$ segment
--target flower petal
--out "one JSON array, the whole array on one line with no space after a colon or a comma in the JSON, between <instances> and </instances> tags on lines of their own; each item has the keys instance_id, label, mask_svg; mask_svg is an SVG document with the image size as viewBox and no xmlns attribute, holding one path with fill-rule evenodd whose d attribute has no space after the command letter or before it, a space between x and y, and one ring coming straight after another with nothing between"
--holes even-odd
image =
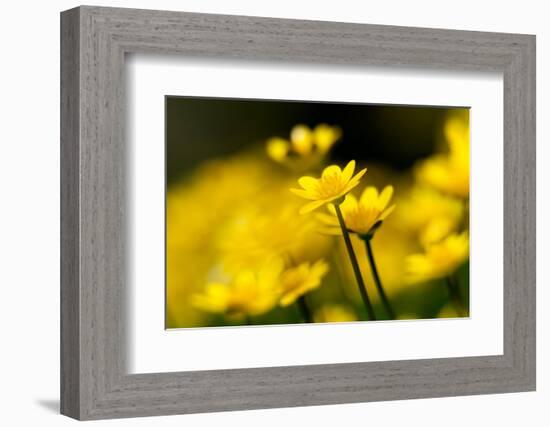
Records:
<instances>
[{"instance_id":1,"label":"flower petal","mask_svg":"<svg viewBox=\"0 0 550 427\"><path fill-rule=\"evenodd\" d=\"M344 182L348 182L352 177L355 169L355 160L351 160L345 167L343 171L342 172L342 178Z\"/></svg>"},{"instance_id":2,"label":"flower petal","mask_svg":"<svg viewBox=\"0 0 550 427\"><path fill-rule=\"evenodd\" d=\"M335 216L322 213L318 213L316 216L319 221L326 225L331 226L339 226L338 220Z\"/></svg>"},{"instance_id":3,"label":"flower petal","mask_svg":"<svg viewBox=\"0 0 550 427\"><path fill-rule=\"evenodd\" d=\"M318 230L319 232L320 233L326 235L335 235L337 236L342 234L340 228L332 227L323 227Z\"/></svg>"},{"instance_id":4,"label":"flower petal","mask_svg":"<svg viewBox=\"0 0 550 427\"><path fill-rule=\"evenodd\" d=\"M377 189L373 186L368 186L363 192L360 198L360 203L367 208L371 208L374 207L378 198L378 193Z\"/></svg>"},{"instance_id":5,"label":"flower petal","mask_svg":"<svg viewBox=\"0 0 550 427\"><path fill-rule=\"evenodd\" d=\"M340 206L343 212L347 212L355 210L357 206L357 201L356 197L352 194L347 194L344 200Z\"/></svg>"},{"instance_id":6,"label":"flower petal","mask_svg":"<svg viewBox=\"0 0 550 427\"><path fill-rule=\"evenodd\" d=\"M379 220L383 220L387 218L394 210L396 206L395 204L388 208L379 216Z\"/></svg>"},{"instance_id":7,"label":"flower petal","mask_svg":"<svg viewBox=\"0 0 550 427\"><path fill-rule=\"evenodd\" d=\"M379 196L375 206L379 211L383 211L385 209L389 202L393 194L393 186L389 185L388 184L382 191Z\"/></svg>"},{"instance_id":8,"label":"flower petal","mask_svg":"<svg viewBox=\"0 0 550 427\"><path fill-rule=\"evenodd\" d=\"M322 173L322 177L324 178L331 175L335 175L340 176L342 175L342 171L340 167L336 165L330 165L324 169Z\"/></svg>"},{"instance_id":9,"label":"flower petal","mask_svg":"<svg viewBox=\"0 0 550 427\"><path fill-rule=\"evenodd\" d=\"M329 267L327 263L322 259L320 259L311 266L311 274L320 278L324 276L329 270Z\"/></svg>"},{"instance_id":10,"label":"flower petal","mask_svg":"<svg viewBox=\"0 0 550 427\"><path fill-rule=\"evenodd\" d=\"M342 194L346 194L348 193L359 184L359 180L352 179L346 186L342 192Z\"/></svg>"},{"instance_id":11,"label":"flower petal","mask_svg":"<svg viewBox=\"0 0 550 427\"><path fill-rule=\"evenodd\" d=\"M310 200L317 200L317 196L309 192L302 189L298 189L292 188L289 190L294 194L303 198Z\"/></svg>"},{"instance_id":12,"label":"flower petal","mask_svg":"<svg viewBox=\"0 0 550 427\"><path fill-rule=\"evenodd\" d=\"M354 186L359 183L360 180L363 175L367 172L367 168L364 168L355 175L349 182L350 183L354 182Z\"/></svg>"},{"instance_id":13,"label":"flower petal","mask_svg":"<svg viewBox=\"0 0 550 427\"><path fill-rule=\"evenodd\" d=\"M303 214L308 213L316 209L326 203L326 201L324 200L315 200L303 206L299 211L300 214Z\"/></svg>"},{"instance_id":14,"label":"flower petal","mask_svg":"<svg viewBox=\"0 0 550 427\"><path fill-rule=\"evenodd\" d=\"M330 213L336 217L337 214L335 209L334 204L330 203L328 204L327 205L327 209Z\"/></svg>"},{"instance_id":15,"label":"flower petal","mask_svg":"<svg viewBox=\"0 0 550 427\"><path fill-rule=\"evenodd\" d=\"M298 181L301 187L302 187L307 191L312 192L316 192L319 186L318 180L312 177L308 176L304 176L298 179Z\"/></svg>"}]
</instances>

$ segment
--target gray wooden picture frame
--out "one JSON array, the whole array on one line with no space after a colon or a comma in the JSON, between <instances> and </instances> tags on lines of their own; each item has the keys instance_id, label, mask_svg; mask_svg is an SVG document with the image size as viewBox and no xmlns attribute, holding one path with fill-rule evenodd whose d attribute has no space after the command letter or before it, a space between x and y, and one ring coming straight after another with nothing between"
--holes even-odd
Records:
<instances>
[{"instance_id":1,"label":"gray wooden picture frame","mask_svg":"<svg viewBox=\"0 0 550 427\"><path fill-rule=\"evenodd\" d=\"M82 6L61 13L61 413L81 420L358 402L535 390L535 36L508 34L232 16ZM486 70L504 73L504 320L503 355L432 359L128 375L125 369L126 354L125 293L127 267L126 186L124 54L135 52L173 54L195 57L256 59L308 63L418 67L454 70Z\"/></svg>"}]
</instances>

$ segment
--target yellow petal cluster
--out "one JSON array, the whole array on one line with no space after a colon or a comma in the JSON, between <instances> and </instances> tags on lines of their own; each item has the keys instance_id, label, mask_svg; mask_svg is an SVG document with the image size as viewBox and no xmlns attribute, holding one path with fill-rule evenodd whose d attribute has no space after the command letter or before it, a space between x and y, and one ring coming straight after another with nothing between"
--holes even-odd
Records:
<instances>
[{"instance_id":1,"label":"yellow petal cluster","mask_svg":"<svg viewBox=\"0 0 550 427\"><path fill-rule=\"evenodd\" d=\"M276 162L305 169L319 163L336 142L341 136L341 131L338 127L325 124L319 124L314 129L310 129L307 125L300 124L293 127L288 140L280 137L275 137L268 140L266 144L266 150L269 157Z\"/></svg>"},{"instance_id":2,"label":"yellow petal cluster","mask_svg":"<svg viewBox=\"0 0 550 427\"><path fill-rule=\"evenodd\" d=\"M317 232L317 223L313 218L303 215L298 215L299 201L287 191L289 187L285 186L285 196L280 195L276 192L270 193L272 198L266 206L245 207L237 212L226 224L220 232L218 243L224 268L230 271L236 271L251 265L257 265L268 257L277 256L286 260L289 264L316 260L323 257L330 248L331 243L329 238Z\"/></svg>"},{"instance_id":3,"label":"yellow petal cluster","mask_svg":"<svg viewBox=\"0 0 550 427\"><path fill-rule=\"evenodd\" d=\"M166 202L166 303L167 327L197 326L205 323L206 313L188 304L190 295L202 290L205 283L213 279L212 270L216 268L220 258L218 248L212 243L219 239L220 232L233 215L236 207L241 205L243 200L257 200L267 186L276 184L280 179L273 171L274 165L254 154L246 152L222 159L214 159L203 163L185 179L170 185L167 190ZM288 184L285 180L278 185L284 185L285 191L288 195ZM294 198L290 193L288 199Z\"/></svg>"},{"instance_id":4,"label":"yellow petal cluster","mask_svg":"<svg viewBox=\"0 0 550 427\"><path fill-rule=\"evenodd\" d=\"M424 246L438 241L457 230L463 220L464 214L464 202L457 198L443 194L433 189L423 186L414 186L407 194L401 197L398 201L400 208L396 213L395 217L396 223L402 229L411 233L419 239L420 243Z\"/></svg>"},{"instance_id":5,"label":"yellow petal cluster","mask_svg":"<svg viewBox=\"0 0 550 427\"><path fill-rule=\"evenodd\" d=\"M469 125L467 115L450 117L445 124L444 132L448 148L448 153L435 155L419 163L416 168L415 173L419 182L432 187L442 192L455 196L465 198L469 197L469 171L470 167L469 160Z\"/></svg>"},{"instance_id":6,"label":"yellow petal cluster","mask_svg":"<svg viewBox=\"0 0 550 427\"><path fill-rule=\"evenodd\" d=\"M295 267L284 269L284 262L279 258L275 258L265 264L258 270L248 269L240 270L228 283L214 282L208 283L202 293L197 293L191 297L191 303L194 307L208 312L223 314L234 319L239 319L245 316L255 316L263 314L272 309L277 303L285 307L295 302L298 298L319 287L323 278L329 270L328 264L322 259L314 263L305 262Z\"/></svg>"},{"instance_id":7,"label":"yellow petal cluster","mask_svg":"<svg viewBox=\"0 0 550 427\"><path fill-rule=\"evenodd\" d=\"M377 226L391 214L395 208L395 205L388 206L393 194L393 186L386 186L379 194L376 187L370 186L365 188L358 201L352 194L346 195L345 200L340 206L346 227L351 231L360 235L365 236L371 234ZM341 231L334 207L333 205L328 205L328 209L331 215L323 214L319 214L318 217L326 226L323 231L329 234L340 235Z\"/></svg>"},{"instance_id":8,"label":"yellow petal cluster","mask_svg":"<svg viewBox=\"0 0 550 427\"><path fill-rule=\"evenodd\" d=\"M224 314L236 319L246 316L254 316L262 314L272 309L277 302L280 277L284 267L282 260L275 259L265 263L258 271L249 269L238 272L229 283L212 282L207 284L203 292L192 296L191 303L195 307L208 312Z\"/></svg>"},{"instance_id":9,"label":"yellow petal cluster","mask_svg":"<svg viewBox=\"0 0 550 427\"><path fill-rule=\"evenodd\" d=\"M354 176L355 166L355 161L351 160L343 170L337 165L331 165L325 168L322 173L319 179L308 176L301 177L298 182L302 188L298 189L292 188L291 190L294 194L311 201L300 209L301 214L308 213L328 203L342 198L359 184L361 178L366 172L366 168L361 170Z\"/></svg>"},{"instance_id":10,"label":"yellow petal cluster","mask_svg":"<svg viewBox=\"0 0 550 427\"><path fill-rule=\"evenodd\" d=\"M406 267L408 275L411 281L418 282L438 279L448 276L456 271L466 260L469 254L469 240L467 232L459 234L455 233L451 234L439 242L428 245L424 253L420 253L411 255L406 258Z\"/></svg>"},{"instance_id":11,"label":"yellow petal cluster","mask_svg":"<svg viewBox=\"0 0 550 427\"><path fill-rule=\"evenodd\" d=\"M280 305L284 307L288 306L296 301L301 296L319 287L323 278L329 270L328 264L324 260L320 260L312 264L308 262L303 263L293 268L289 268L282 274L280 282Z\"/></svg>"}]
</instances>

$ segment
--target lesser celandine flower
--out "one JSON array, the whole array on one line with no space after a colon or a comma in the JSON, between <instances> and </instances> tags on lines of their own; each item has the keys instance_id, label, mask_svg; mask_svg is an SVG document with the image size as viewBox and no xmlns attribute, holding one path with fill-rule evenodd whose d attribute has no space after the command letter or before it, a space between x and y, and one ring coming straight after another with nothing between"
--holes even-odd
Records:
<instances>
[{"instance_id":1,"label":"lesser celandine flower","mask_svg":"<svg viewBox=\"0 0 550 427\"><path fill-rule=\"evenodd\" d=\"M446 121L444 131L449 150L447 154L437 154L423 161L418 164L415 171L418 181L445 193L464 198L469 197L469 128L467 116L453 116Z\"/></svg>"},{"instance_id":2,"label":"lesser celandine flower","mask_svg":"<svg viewBox=\"0 0 550 427\"><path fill-rule=\"evenodd\" d=\"M308 176L301 177L298 182L303 189L296 189L292 188L291 190L294 194L312 201L300 209L301 214L307 213L312 211L327 203L333 202L337 203L343 200L344 196L359 184L360 179L365 173L367 169L361 169L354 177L355 161L351 160L343 170L337 165L331 165L324 169L319 179Z\"/></svg>"},{"instance_id":3,"label":"lesser celandine flower","mask_svg":"<svg viewBox=\"0 0 550 427\"><path fill-rule=\"evenodd\" d=\"M320 234L317 229L317 221L310 216L297 214L301 202L289 192L286 184L284 195L275 191L269 193L269 203L243 207L239 209L221 231L218 236L217 247L220 251L220 258L225 269L229 272L234 272L251 265L258 265L263 260L272 256L278 256L297 264L306 261L313 261L324 257L330 248L332 243L329 237Z\"/></svg>"},{"instance_id":4,"label":"lesser celandine flower","mask_svg":"<svg viewBox=\"0 0 550 427\"><path fill-rule=\"evenodd\" d=\"M406 262L407 273L412 281L418 282L444 278L454 273L466 260L469 254L469 241L467 232L460 233L462 234L453 233L439 242L428 245L426 249L425 253L411 255L407 257Z\"/></svg>"},{"instance_id":5,"label":"lesser celandine flower","mask_svg":"<svg viewBox=\"0 0 550 427\"><path fill-rule=\"evenodd\" d=\"M325 305L315 312L314 318L316 322L324 323L331 322L352 322L358 320L356 315L353 310L345 306L337 304L332 304L330 305Z\"/></svg>"},{"instance_id":6,"label":"lesser celandine flower","mask_svg":"<svg viewBox=\"0 0 550 427\"><path fill-rule=\"evenodd\" d=\"M418 237L420 242L424 247L428 247L430 244L439 242L453 232L457 228L457 224L449 217L438 217L429 222L421 231Z\"/></svg>"},{"instance_id":7,"label":"lesser celandine flower","mask_svg":"<svg viewBox=\"0 0 550 427\"><path fill-rule=\"evenodd\" d=\"M428 245L424 254L420 254L410 255L406 260L406 266L409 276L412 281L425 281L439 279L443 279L448 289L449 295L456 311L461 317L466 315L467 311L463 303L459 284L455 281L454 272L467 260L469 253L469 241L467 231L460 234L454 233L439 242Z\"/></svg>"},{"instance_id":8,"label":"lesser celandine flower","mask_svg":"<svg viewBox=\"0 0 550 427\"><path fill-rule=\"evenodd\" d=\"M439 241L454 231L457 230L463 220L465 211L464 202L458 198L446 195L425 186L415 186L403 196L398 201L400 208L396 213L396 223L400 227L414 234L423 246Z\"/></svg>"},{"instance_id":9,"label":"lesser celandine flower","mask_svg":"<svg viewBox=\"0 0 550 427\"><path fill-rule=\"evenodd\" d=\"M317 179L309 176L301 177L298 181L303 189L290 189L294 194L312 201L300 209L300 213L305 213L310 212L325 204L332 203L336 213L349 256L360 293L366 308L369 319L374 320L376 317L365 286L357 260L345 222L341 212L340 205L344 200L345 195L358 185L360 179L366 171L366 168L362 170L353 176L355 168L355 161L351 160L342 171L339 166L332 165L324 169L322 173L321 178Z\"/></svg>"},{"instance_id":10,"label":"lesser celandine flower","mask_svg":"<svg viewBox=\"0 0 550 427\"><path fill-rule=\"evenodd\" d=\"M293 200L296 207L300 205L293 195L288 192L288 180L273 171L279 169L264 157L255 152L245 152L228 157L209 160L201 164L198 168L178 182L171 183L167 188L166 201L166 296L167 328L174 328L203 325L207 316L206 312L188 304L191 295L201 292L208 281L212 270L221 261L218 246L212 242L218 242L226 225L243 206L243 201L250 201L250 205L256 206L259 201L258 197L265 194L265 188L281 187L281 193L286 195L285 200ZM315 230L311 230L308 235L320 234ZM313 259L319 259L322 255L315 255ZM247 268L260 264L248 264Z\"/></svg>"},{"instance_id":11,"label":"lesser celandine flower","mask_svg":"<svg viewBox=\"0 0 550 427\"><path fill-rule=\"evenodd\" d=\"M375 232L385 219L394 210L395 205L388 207L390 201L393 193L393 186L388 186L379 194L377 189L372 186L368 186L363 192L359 200L349 193L339 208L345 224L348 231L355 233L365 242L368 259L376 286L386 310L391 318L395 318L394 312L390 304L381 281L376 265L372 248L370 241L373 237ZM344 233L344 228L339 226L342 222L338 216L337 206L329 205L328 208L332 215L320 214L319 217L326 225L325 232L338 235Z\"/></svg>"},{"instance_id":12,"label":"lesser celandine flower","mask_svg":"<svg viewBox=\"0 0 550 427\"><path fill-rule=\"evenodd\" d=\"M359 200L351 194L346 195L344 202L340 205L347 229L361 236L367 236L373 233L378 226L394 211L395 205L388 206L393 193L393 186L388 186L379 194L375 187L369 186L363 192ZM323 214L319 214L318 218L327 226L322 230L329 234L340 235L341 231L334 206L330 205L327 207L332 215Z\"/></svg>"},{"instance_id":13,"label":"lesser celandine flower","mask_svg":"<svg viewBox=\"0 0 550 427\"><path fill-rule=\"evenodd\" d=\"M266 150L269 157L274 161L292 166L302 166L306 168L319 162L341 136L341 132L339 128L325 124L319 124L313 130L305 125L301 124L293 127L291 131L289 140L279 137L275 137L268 140L266 146Z\"/></svg>"},{"instance_id":14,"label":"lesser celandine flower","mask_svg":"<svg viewBox=\"0 0 550 427\"><path fill-rule=\"evenodd\" d=\"M341 136L341 131L339 127L335 126L330 126L326 124L318 124L313 131L316 148L322 153L328 152Z\"/></svg>"},{"instance_id":15,"label":"lesser celandine flower","mask_svg":"<svg viewBox=\"0 0 550 427\"><path fill-rule=\"evenodd\" d=\"M312 264L305 262L295 267L285 270L282 275L280 281L280 290L281 294L279 304L284 307L288 306L296 301L300 297L313 290L318 288L321 284L322 279L329 270L328 264L323 260L319 260Z\"/></svg>"},{"instance_id":16,"label":"lesser celandine flower","mask_svg":"<svg viewBox=\"0 0 550 427\"><path fill-rule=\"evenodd\" d=\"M418 247L416 239L412 236L395 227L396 223L393 215L402 210L398 204L396 209L384 222L382 226L378 228L371 242L375 256L376 264L386 295L391 303L402 292L412 288L413 284L406 280L404 260L406 256L417 251ZM360 263L360 268L367 288L372 299L373 304L378 305L383 304L372 273L372 268L368 261L368 253L365 241L352 235L353 248ZM334 262L343 278L341 285L347 298L355 302L361 296L354 292L356 285L354 281L353 271L347 260L348 255L343 241L337 243L334 254L336 258ZM404 311L408 308L404 305L400 305ZM402 315L400 309L395 316Z\"/></svg>"},{"instance_id":17,"label":"lesser celandine flower","mask_svg":"<svg viewBox=\"0 0 550 427\"><path fill-rule=\"evenodd\" d=\"M281 259L274 259L265 263L258 271L250 270L243 270L236 274L232 281L228 283L211 282L206 285L203 293L193 295L191 301L194 306L207 312L224 314L233 319L240 319L246 316L253 316L265 313L275 306L279 295L277 290L280 282L280 278L284 265Z\"/></svg>"}]
</instances>

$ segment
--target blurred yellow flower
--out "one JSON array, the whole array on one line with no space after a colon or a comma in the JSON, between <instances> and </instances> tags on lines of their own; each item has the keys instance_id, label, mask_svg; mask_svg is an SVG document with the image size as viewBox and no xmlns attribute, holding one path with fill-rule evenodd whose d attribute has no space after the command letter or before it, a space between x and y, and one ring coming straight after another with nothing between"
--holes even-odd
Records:
<instances>
[{"instance_id":1,"label":"blurred yellow flower","mask_svg":"<svg viewBox=\"0 0 550 427\"><path fill-rule=\"evenodd\" d=\"M352 322L358 320L358 319L354 311L351 309L341 305L335 304L333 305L325 305L315 312L314 318L315 322L323 323L332 322Z\"/></svg>"},{"instance_id":2,"label":"blurred yellow flower","mask_svg":"<svg viewBox=\"0 0 550 427\"><path fill-rule=\"evenodd\" d=\"M206 285L203 293L192 295L191 304L196 307L207 312L224 314L233 319L238 319L248 315L253 316L265 313L273 308L277 302L278 294L277 290L283 268L283 262L278 258L265 263L258 271L250 270L243 270L237 274L230 283L211 282Z\"/></svg>"},{"instance_id":3,"label":"blurred yellow flower","mask_svg":"<svg viewBox=\"0 0 550 427\"><path fill-rule=\"evenodd\" d=\"M319 287L323 278L329 270L328 264L323 260L319 260L313 264L305 262L293 268L288 269L282 273L280 284L280 290L281 294L280 301L280 305L284 307L294 303L300 297L310 291Z\"/></svg>"},{"instance_id":4,"label":"blurred yellow flower","mask_svg":"<svg viewBox=\"0 0 550 427\"><path fill-rule=\"evenodd\" d=\"M330 126L326 124L318 124L313 131L316 148L322 153L325 153L329 151L336 142L341 136L341 131L339 127L335 126Z\"/></svg>"},{"instance_id":5,"label":"blurred yellow flower","mask_svg":"<svg viewBox=\"0 0 550 427\"><path fill-rule=\"evenodd\" d=\"M269 139L266 146L266 150L269 157L278 162L283 162L286 158L290 151L290 144L287 140L277 137Z\"/></svg>"},{"instance_id":6,"label":"blurred yellow flower","mask_svg":"<svg viewBox=\"0 0 550 427\"><path fill-rule=\"evenodd\" d=\"M288 191L288 179L282 180L274 164L255 152L242 152L234 156L206 161L182 180L168 186L166 197L166 309L167 327L172 328L187 326L198 326L203 324L207 313L188 304L191 295L203 290L204 284L219 279L211 274L219 264L219 250L213 242L220 238L220 232L234 214L236 208L243 205L242 200L256 200L265 192L265 188L277 184L288 199L296 199Z\"/></svg>"},{"instance_id":7,"label":"blurred yellow flower","mask_svg":"<svg viewBox=\"0 0 550 427\"><path fill-rule=\"evenodd\" d=\"M221 252L220 256L225 269L230 272L237 271L250 265L256 265L268 257L278 256L292 263L297 263L316 260L323 257L331 247L332 243L329 237L321 235L317 230L317 223L314 218L306 215L298 215L299 200L288 201L289 198L295 199L285 186L284 195L277 192L270 193L269 206L247 207L236 213L219 234L218 239L218 246Z\"/></svg>"},{"instance_id":8,"label":"blurred yellow flower","mask_svg":"<svg viewBox=\"0 0 550 427\"><path fill-rule=\"evenodd\" d=\"M327 203L343 199L346 194L359 184L359 180L365 173L367 169L363 169L353 176L355 168L355 161L351 160L343 170L337 165L332 165L325 168L322 173L321 178L317 179L309 176L303 176L297 181L303 189L298 189L292 188L291 190L294 194L312 201L300 209L301 214L307 213L312 211Z\"/></svg>"},{"instance_id":9,"label":"blurred yellow flower","mask_svg":"<svg viewBox=\"0 0 550 427\"><path fill-rule=\"evenodd\" d=\"M446 277L453 273L461 264L465 262L469 254L469 241L468 234L465 232L460 234L454 233L439 242L428 245L424 254L414 254L407 257L405 261L406 265L407 273L411 281L418 282L431 280Z\"/></svg>"},{"instance_id":10,"label":"blurred yellow flower","mask_svg":"<svg viewBox=\"0 0 550 427\"><path fill-rule=\"evenodd\" d=\"M297 153L301 155L309 155L314 148L314 136L312 131L305 125L295 125L291 131L290 136L290 145L293 150Z\"/></svg>"},{"instance_id":11,"label":"blurred yellow flower","mask_svg":"<svg viewBox=\"0 0 550 427\"><path fill-rule=\"evenodd\" d=\"M266 150L269 157L276 162L304 168L310 167L318 163L334 144L341 136L341 131L338 127L325 124L319 124L312 130L306 125L301 124L293 127L290 133L290 139L288 140L279 137L275 137L268 140L266 144Z\"/></svg>"},{"instance_id":12,"label":"blurred yellow flower","mask_svg":"<svg viewBox=\"0 0 550 427\"><path fill-rule=\"evenodd\" d=\"M380 194L375 187L369 185L363 192L358 201L352 194L347 194L344 201L340 206L346 227L351 231L361 236L371 235L383 220L394 211L395 205L388 207L390 201L393 193L393 186L386 186ZM327 226L322 230L328 234L339 235L342 233L333 204L327 206L332 215L323 214L319 214L318 218Z\"/></svg>"},{"instance_id":13,"label":"blurred yellow flower","mask_svg":"<svg viewBox=\"0 0 550 427\"><path fill-rule=\"evenodd\" d=\"M444 131L449 150L448 154L437 154L419 163L416 167L415 173L418 181L445 193L464 198L468 198L469 194L469 126L467 114L462 116L453 116L448 119L445 124Z\"/></svg>"},{"instance_id":14,"label":"blurred yellow flower","mask_svg":"<svg viewBox=\"0 0 550 427\"><path fill-rule=\"evenodd\" d=\"M433 243L439 242L450 234L455 231L458 224L454 222L452 218L446 217L438 217L429 222L421 231L418 237L420 242L424 248Z\"/></svg>"},{"instance_id":15,"label":"blurred yellow flower","mask_svg":"<svg viewBox=\"0 0 550 427\"><path fill-rule=\"evenodd\" d=\"M400 208L396 213L395 218L395 223L398 227L406 230L414 234L424 246L438 241L457 229L463 219L465 209L463 201L454 197L445 195L435 190L422 186L414 186L406 195L401 197L398 201Z\"/></svg>"}]
</instances>

